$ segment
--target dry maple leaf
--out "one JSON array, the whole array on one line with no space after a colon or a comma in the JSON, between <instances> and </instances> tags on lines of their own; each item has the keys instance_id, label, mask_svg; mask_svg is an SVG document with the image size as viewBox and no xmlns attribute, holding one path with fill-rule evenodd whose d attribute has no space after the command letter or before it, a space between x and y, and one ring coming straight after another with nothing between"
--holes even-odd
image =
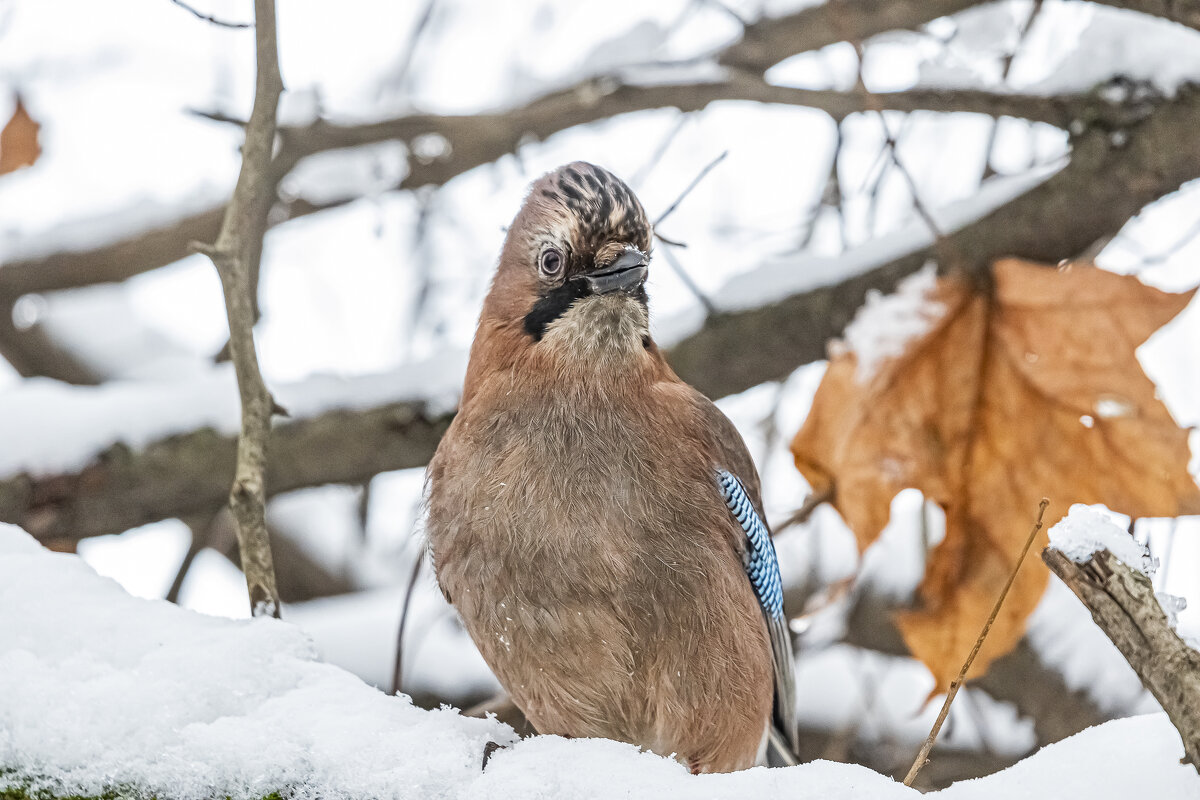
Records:
<instances>
[{"instance_id":1,"label":"dry maple leaf","mask_svg":"<svg viewBox=\"0 0 1200 800\"><path fill-rule=\"evenodd\" d=\"M1059 270L1009 258L993 265L994 289L990 296L978 295L959 279L939 279L926 298L944 309L925 333L909 342L903 354L884 360L872 374L862 375L853 351L835 355L816 394L810 414L791 445L797 466L816 491L831 490L834 504L865 549L887 524L891 501L902 488L917 488L946 511L946 538L931 552L919 594L919 608L899 614L897 622L911 652L934 672L937 693L946 689L961 667L1016 560L1043 495L1053 500L1045 519L1058 520L1073 503L1099 503L1136 518L1200 513L1200 490L1188 472L1188 437L1169 415L1135 357L1135 348L1185 307L1195 291L1173 295L1086 264ZM1048 572L1038 559L1026 559L970 674L976 676L1017 643L1047 584Z\"/></svg>"},{"instance_id":2,"label":"dry maple leaf","mask_svg":"<svg viewBox=\"0 0 1200 800\"><path fill-rule=\"evenodd\" d=\"M14 112L8 122L0 132L0 175L12 172L22 167L33 165L42 152L38 140L40 125L28 114L21 97L17 94Z\"/></svg>"}]
</instances>

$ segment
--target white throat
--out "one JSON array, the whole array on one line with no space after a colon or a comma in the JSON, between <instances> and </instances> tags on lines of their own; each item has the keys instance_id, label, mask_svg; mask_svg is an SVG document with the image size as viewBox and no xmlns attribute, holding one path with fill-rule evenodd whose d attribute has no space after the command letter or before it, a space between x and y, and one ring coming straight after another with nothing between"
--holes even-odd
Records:
<instances>
[{"instance_id":1,"label":"white throat","mask_svg":"<svg viewBox=\"0 0 1200 800\"><path fill-rule=\"evenodd\" d=\"M581 298L564 314L548 326L542 340L542 345L558 350L573 360L583 360L604 364L625 361L643 352L649 332L647 311L644 305L636 299L621 292Z\"/></svg>"}]
</instances>

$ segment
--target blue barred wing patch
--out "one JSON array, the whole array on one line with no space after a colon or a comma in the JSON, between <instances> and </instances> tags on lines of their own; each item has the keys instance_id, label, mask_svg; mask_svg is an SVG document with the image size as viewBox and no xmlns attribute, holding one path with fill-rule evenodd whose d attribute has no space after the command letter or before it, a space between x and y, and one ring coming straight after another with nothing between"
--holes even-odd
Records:
<instances>
[{"instance_id":1,"label":"blue barred wing patch","mask_svg":"<svg viewBox=\"0 0 1200 800\"><path fill-rule=\"evenodd\" d=\"M717 470L717 477L724 501L746 535L747 547L744 557L744 567L761 606L769 618L783 619L783 597L780 573L775 549L766 527L755 510L742 484L735 476L724 470Z\"/></svg>"}]
</instances>

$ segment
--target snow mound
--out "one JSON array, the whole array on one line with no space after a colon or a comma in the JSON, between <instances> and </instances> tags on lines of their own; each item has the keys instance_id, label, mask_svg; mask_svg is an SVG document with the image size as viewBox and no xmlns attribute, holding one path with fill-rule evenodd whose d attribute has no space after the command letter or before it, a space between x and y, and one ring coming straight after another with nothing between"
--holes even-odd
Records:
<instances>
[{"instance_id":1,"label":"snow mound","mask_svg":"<svg viewBox=\"0 0 1200 800\"><path fill-rule=\"evenodd\" d=\"M1156 560L1151 557L1147 548L1136 541L1129 532L1104 513L1086 505L1076 504L1070 508L1067 516L1050 529L1049 536L1050 546L1078 564L1087 562L1095 552L1106 549L1123 562L1132 568L1148 575L1153 573L1157 566Z\"/></svg>"},{"instance_id":2,"label":"snow mound","mask_svg":"<svg viewBox=\"0 0 1200 800\"><path fill-rule=\"evenodd\" d=\"M312 644L295 626L270 620L233 620L205 616L162 602L132 598L113 581L98 576L76 556L29 549L26 534L8 527L0 535L0 767L45 779L55 789L94 794L114 785L131 785L162 798L261 797L273 791L293 791L299 797L446 797L478 775L484 746L490 739L506 745L515 739L510 728L494 721L464 718L450 709L430 712L412 706L405 697L388 697L340 669L314 660Z\"/></svg>"},{"instance_id":3,"label":"snow mound","mask_svg":"<svg viewBox=\"0 0 1200 800\"><path fill-rule=\"evenodd\" d=\"M495 721L464 718L451 709L421 711L404 698L383 695L344 671L315 660L310 642L295 626L272 620L234 620L204 616L160 601L135 599L74 556L45 552L18 528L0 526L0 776L8 769L54 791L96 794L109 787L174 800L220 797L257 798L276 791L293 798L736 798L743 797L835 800L917 798L921 794L860 766L819 762L787 769L758 768L730 775L691 776L681 764L614 741L535 737L518 743L511 729ZM1110 723L1050 747L1005 772L938 792L949 799L1084 796L1097 800L1131 797L1135 791L1164 800L1195 798L1200 792L1200 776L1178 762L1183 747L1162 714ZM480 759L488 740L511 746L497 752L484 772Z\"/></svg>"}]
</instances>

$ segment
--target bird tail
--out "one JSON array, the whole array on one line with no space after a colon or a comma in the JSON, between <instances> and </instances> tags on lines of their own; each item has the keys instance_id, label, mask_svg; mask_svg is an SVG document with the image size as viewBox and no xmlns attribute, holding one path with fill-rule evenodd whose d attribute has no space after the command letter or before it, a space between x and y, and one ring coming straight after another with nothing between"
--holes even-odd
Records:
<instances>
[{"instance_id":1,"label":"bird tail","mask_svg":"<svg viewBox=\"0 0 1200 800\"><path fill-rule=\"evenodd\" d=\"M798 764L798 756L792 749L787 738L775 725L770 725L768 731L768 763L770 763L770 754L774 753L781 766L794 766Z\"/></svg>"}]
</instances>

